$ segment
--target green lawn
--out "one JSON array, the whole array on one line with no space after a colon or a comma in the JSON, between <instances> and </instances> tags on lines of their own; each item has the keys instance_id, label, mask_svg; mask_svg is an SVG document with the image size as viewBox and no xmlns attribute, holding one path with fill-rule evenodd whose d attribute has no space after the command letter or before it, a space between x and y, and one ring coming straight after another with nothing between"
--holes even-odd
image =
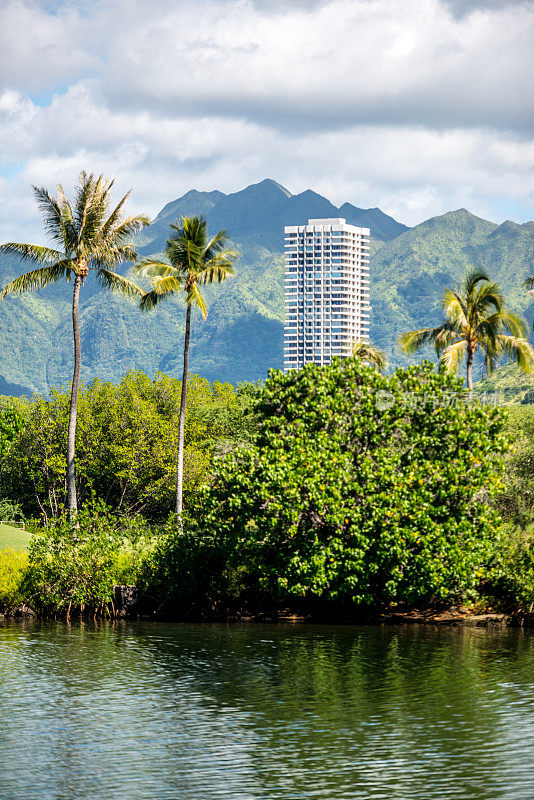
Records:
<instances>
[{"instance_id":1,"label":"green lawn","mask_svg":"<svg viewBox=\"0 0 534 800\"><path fill-rule=\"evenodd\" d=\"M31 534L18 528L3 524L0 524L0 550L4 549L13 548L19 550L27 550L31 535Z\"/></svg>"}]
</instances>

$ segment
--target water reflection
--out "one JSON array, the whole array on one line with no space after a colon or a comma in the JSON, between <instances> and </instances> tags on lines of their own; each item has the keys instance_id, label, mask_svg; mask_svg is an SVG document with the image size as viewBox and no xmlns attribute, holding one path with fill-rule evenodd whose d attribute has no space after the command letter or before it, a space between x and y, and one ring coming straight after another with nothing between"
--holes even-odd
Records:
<instances>
[{"instance_id":1,"label":"water reflection","mask_svg":"<svg viewBox=\"0 0 534 800\"><path fill-rule=\"evenodd\" d=\"M531 799L534 795L534 778L530 775L534 749L534 634L528 631L413 627L236 626L219 625L10 623L0 626L0 798L8 800L52 799L131 800L209 800L223 797L238 800L393 798Z\"/></svg>"}]
</instances>

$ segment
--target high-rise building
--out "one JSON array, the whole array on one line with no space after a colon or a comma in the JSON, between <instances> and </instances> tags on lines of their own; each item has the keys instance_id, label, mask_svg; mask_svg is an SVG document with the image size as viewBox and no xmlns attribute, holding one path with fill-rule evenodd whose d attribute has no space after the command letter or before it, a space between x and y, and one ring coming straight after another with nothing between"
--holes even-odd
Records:
<instances>
[{"instance_id":1,"label":"high-rise building","mask_svg":"<svg viewBox=\"0 0 534 800\"><path fill-rule=\"evenodd\" d=\"M369 229L356 227L340 219L310 219L305 226L285 226L285 320L284 371L302 368L306 363L329 364L334 356L346 357L350 355L354 340L367 340L369 328Z\"/></svg>"}]
</instances>

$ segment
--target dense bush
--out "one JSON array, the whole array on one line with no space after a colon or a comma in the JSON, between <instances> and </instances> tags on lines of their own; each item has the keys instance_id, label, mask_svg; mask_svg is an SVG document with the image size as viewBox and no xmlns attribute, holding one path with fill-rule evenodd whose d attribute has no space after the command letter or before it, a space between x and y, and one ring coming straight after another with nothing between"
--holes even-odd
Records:
<instances>
[{"instance_id":1,"label":"dense bush","mask_svg":"<svg viewBox=\"0 0 534 800\"><path fill-rule=\"evenodd\" d=\"M164 520L173 506L175 490L176 452L181 381L159 373L153 379L138 371L129 373L117 385L96 380L80 393L77 432L77 482L79 502L83 504L94 493L117 511L128 514L143 513L148 519ZM69 402L69 392L53 391L50 399L36 397L30 402L19 402L15 427L11 407L0 412L0 495L22 504L26 516L41 516L44 520L61 515L66 502L66 440ZM194 502L200 486L208 478L214 453L229 451L238 442L246 441L254 424L253 418L247 412L255 387L249 384L235 389L229 384L211 383L197 376L191 376L187 410L184 495L188 504ZM8 428L9 444L2 459L2 419Z\"/></svg>"},{"instance_id":2,"label":"dense bush","mask_svg":"<svg viewBox=\"0 0 534 800\"><path fill-rule=\"evenodd\" d=\"M534 522L534 408L527 406L513 406L508 408L508 419L506 425L506 429L512 445L506 457L506 478L495 500L496 505L503 518L513 525L524 527Z\"/></svg>"},{"instance_id":3,"label":"dense bush","mask_svg":"<svg viewBox=\"0 0 534 800\"><path fill-rule=\"evenodd\" d=\"M532 614L534 610L534 525L530 524L525 528L508 524L501 528L498 546L488 574L488 579L484 589L491 602L505 610L512 610L525 614Z\"/></svg>"},{"instance_id":4,"label":"dense bush","mask_svg":"<svg viewBox=\"0 0 534 800\"><path fill-rule=\"evenodd\" d=\"M96 609L111 603L114 585L121 583L135 583L151 555L155 545L153 534L142 518L122 519L109 511L102 502L92 502L81 508L76 518L76 525L72 525L65 516L52 521L48 528L39 535L33 537L30 544L28 583L34 604L44 610L63 611Z\"/></svg>"},{"instance_id":5,"label":"dense bush","mask_svg":"<svg viewBox=\"0 0 534 800\"><path fill-rule=\"evenodd\" d=\"M164 613L176 613L181 616L201 614L221 604L227 604L238 599L244 587L239 585L238 580L240 570L239 559L234 562L228 541L220 537L212 530L202 529L194 519L185 517L181 526L171 517L159 536L151 559L145 562L145 569L140 581L143 589L157 604Z\"/></svg>"},{"instance_id":6,"label":"dense bush","mask_svg":"<svg viewBox=\"0 0 534 800\"><path fill-rule=\"evenodd\" d=\"M247 571L249 583L281 597L312 595L364 605L462 600L472 595L495 548L497 518L488 501L497 488L506 444L501 410L465 402L462 383L453 376L435 373L431 364L400 370L387 377L351 358L320 368L312 364L297 373L271 372L256 408L262 424L253 445L232 454L221 462L215 480L203 499L204 525L216 538L234 548L231 560Z\"/></svg>"}]
</instances>

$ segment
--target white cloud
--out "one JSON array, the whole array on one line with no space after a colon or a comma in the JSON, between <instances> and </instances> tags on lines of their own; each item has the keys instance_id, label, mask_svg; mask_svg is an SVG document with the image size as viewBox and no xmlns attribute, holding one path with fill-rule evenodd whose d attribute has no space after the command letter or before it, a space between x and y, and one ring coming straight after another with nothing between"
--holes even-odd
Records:
<instances>
[{"instance_id":1,"label":"white cloud","mask_svg":"<svg viewBox=\"0 0 534 800\"><path fill-rule=\"evenodd\" d=\"M534 9L533 3L472 3L468 14L459 0L333 0L309 4L297 1L275 4L249 0L160 0L156 4L127 0L48 4L8 0L0 8L2 90L0 94L0 239L39 236L29 185L70 185L81 168L118 176L118 191L134 187L131 207L155 214L164 203L192 188L234 191L265 176L274 177L293 191L314 188L335 202L380 207L409 224L460 205L495 219L512 207L523 217L534 215L534 141L531 131L534 114L531 86Z\"/></svg>"}]
</instances>

